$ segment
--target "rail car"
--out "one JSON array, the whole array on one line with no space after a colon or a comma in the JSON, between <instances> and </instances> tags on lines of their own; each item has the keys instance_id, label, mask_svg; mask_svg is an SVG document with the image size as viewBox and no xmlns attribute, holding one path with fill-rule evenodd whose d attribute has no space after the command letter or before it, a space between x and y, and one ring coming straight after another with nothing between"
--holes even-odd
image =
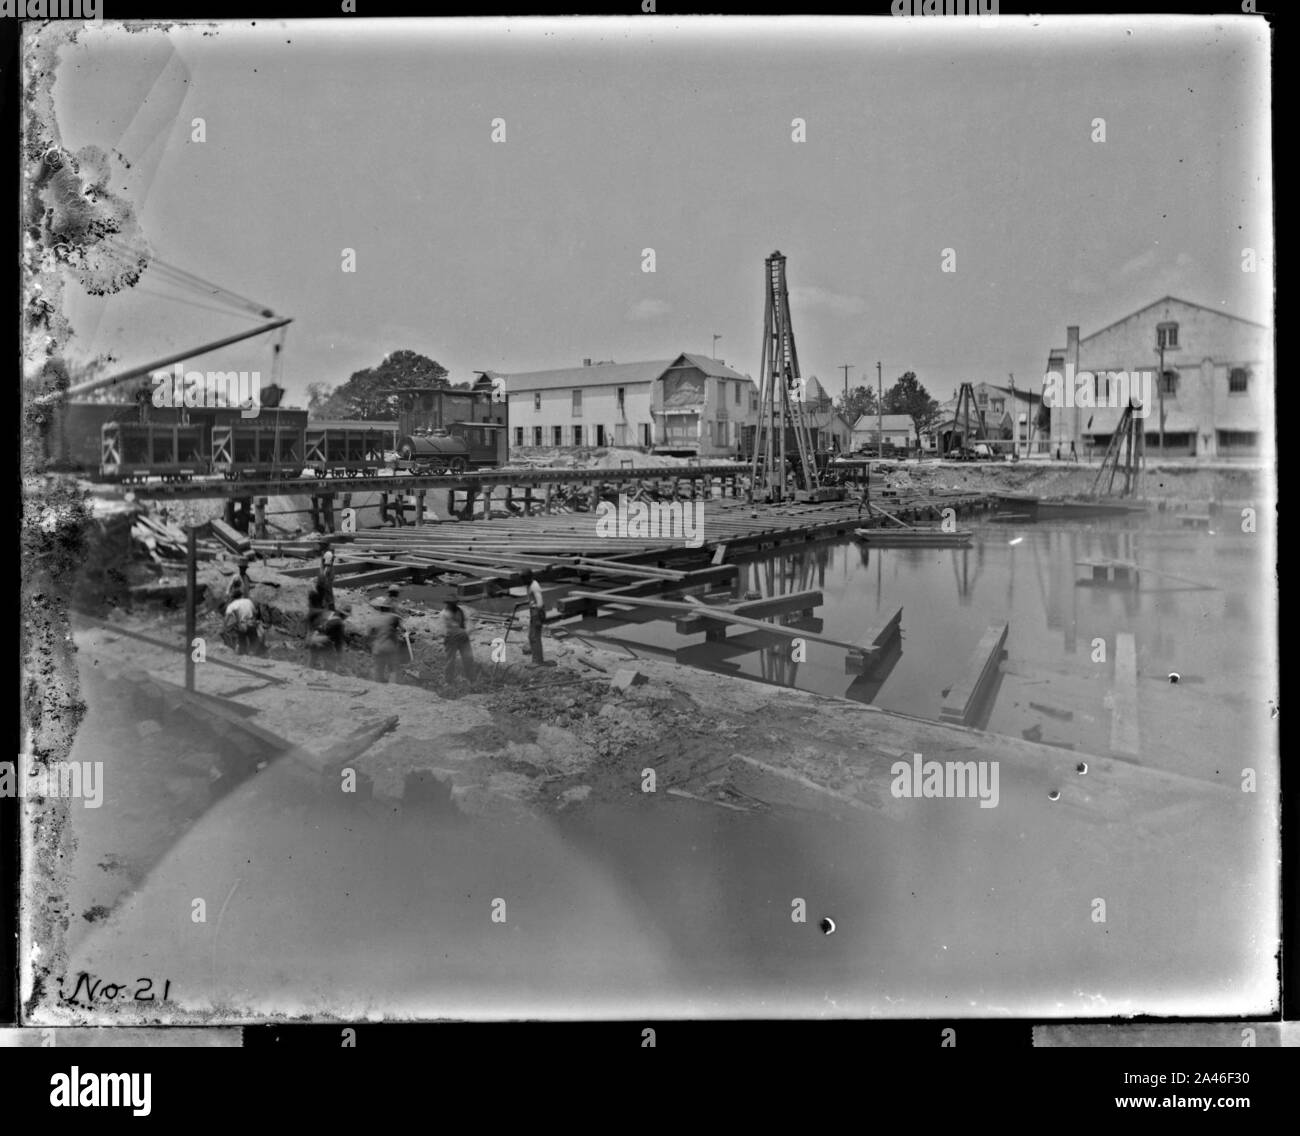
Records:
<instances>
[{"instance_id":1,"label":"rail car","mask_svg":"<svg viewBox=\"0 0 1300 1136\"><path fill-rule=\"evenodd\" d=\"M197 477L222 476L230 480L260 480L372 476L389 466L406 473L451 473L506 464L506 427L484 423L454 423L436 433L403 438L397 445L397 461L389 460L396 438L395 421L308 421L306 411L279 410L248 420L235 414L218 421L106 421L100 428L98 475L109 481L187 480Z\"/></svg>"},{"instance_id":2,"label":"rail car","mask_svg":"<svg viewBox=\"0 0 1300 1136\"><path fill-rule=\"evenodd\" d=\"M319 421L308 424L305 433L306 466L318 476L337 475L356 476L375 473L386 465L387 454L393 447L396 423L339 422Z\"/></svg>"},{"instance_id":3,"label":"rail car","mask_svg":"<svg viewBox=\"0 0 1300 1136\"><path fill-rule=\"evenodd\" d=\"M188 480L198 476L222 476L230 480L372 475L385 467L395 434L395 422L308 422L306 411L282 412L253 419L234 418L208 426L170 422L105 422L101 428L99 475L108 480L127 481L147 479Z\"/></svg>"},{"instance_id":4,"label":"rail car","mask_svg":"<svg viewBox=\"0 0 1300 1136\"><path fill-rule=\"evenodd\" d=\"M208 473L210 466L205 430L202 426L153 423L148 424L107 422L101 426L100 472L102 476L115 480L132 480L150 477L159 477L165 480L189 480L196 476Z\"/></svg>"}]
</instances>

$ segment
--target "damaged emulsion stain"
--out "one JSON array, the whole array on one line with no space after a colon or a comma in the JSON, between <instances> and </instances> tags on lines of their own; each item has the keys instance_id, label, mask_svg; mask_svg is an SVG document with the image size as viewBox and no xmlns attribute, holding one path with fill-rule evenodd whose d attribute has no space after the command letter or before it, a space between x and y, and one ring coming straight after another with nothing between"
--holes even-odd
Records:
<instances>
[{"instance_id":1,"label":"damaged emulsion stain","mask_svg":"<svg viewBox=\"0 0 1300 1136\"><path fill-rule=\"evenodd\" d=\"M63 312L64 289L69 278L96 296L134 285L149 261L149 252L130 203L108 189L113 166L107 153L90 146L71 154L63 145L56 120L53 90L60 53L90 31L79 24L57 23L24 26L21 40L23 95L23 334L24 372L21 639L24 757L29 769L66 760L86 708L80 697L68 610L78 574L85 564L91 516L86 497L73 478L48 472L51 436L58 426L58 397L72 382L66 353L75 333ZM21 950L30 970L30 990L22 1011L27 1021L37 1014L48 1021L65 959L65 937L71 917L66 902L68 869L75 846L67 798L21 801L26 820Z\"/></svg>"}]
</instances>

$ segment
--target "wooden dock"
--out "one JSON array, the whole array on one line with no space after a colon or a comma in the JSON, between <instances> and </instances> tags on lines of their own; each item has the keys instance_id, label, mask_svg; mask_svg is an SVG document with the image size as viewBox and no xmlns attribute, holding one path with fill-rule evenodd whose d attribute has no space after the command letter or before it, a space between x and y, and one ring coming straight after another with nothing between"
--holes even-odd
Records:
<instances>
[{"instance_id":1,"label":"wooden dock","mask_svg":"<svg viewBox=\"0 0 1300 1136\"><path fill-rule=\"evenodd\" d=\"M850 533L864 524L855 501L765 506L722 497L675 503L696 511L685 534L670 539L605 535L597 529L602 516L595 512L430 523L369 530L334 539L336 583L347 586L407 578L421 582L431 576L451 576L461 598L475 598L520 585L527 570L542 580L571 580L579 585L600 581L673 580L683 587L695 586L684 577L723 558L789 548ZM897 508L909 516L937 515L944 507L966 512L983 507L988 499L974 494L950 494L906 500ZM315 567L289 570L289 574L314 575Z\"/></svg>"}]
</instances>

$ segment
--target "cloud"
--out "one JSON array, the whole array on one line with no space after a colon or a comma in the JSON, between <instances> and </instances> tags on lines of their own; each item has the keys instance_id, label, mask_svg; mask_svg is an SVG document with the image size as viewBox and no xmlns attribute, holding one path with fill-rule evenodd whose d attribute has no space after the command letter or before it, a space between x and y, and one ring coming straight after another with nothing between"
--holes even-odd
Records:
<instances>
[{"instance_id":1,"label":"cloud","mask_svg":"<svg viewBox=\"0 0 1300 1136\"><path fill-rule=\"evenodd\" d=\"M1116 274L1119 278L1124 279L1148 271L1159 260L1159 249L1152 248L1128 260L1118 269Z\"/></svg>"},{"instance_id":2,"label":"cloud","mask_svg":"<svg viewBox=\"0 0 1300 1136\"><path fill-rule=\"evenodd\" d=\"M815 286L798 285L790 289L790 300L793 308L807 308L822 309L839 314L858 314L865 310L865 301L859 297L840 294Z\"/></svg>"},{"instance_id":3,"label":"cloud","mask_svg":"<svg viewBox=\"0 0 1300 1136\"><path fill-rule=\"evenodd\" d=\"M625 319L633 321L649 321L667 314L672 310L671 305L664 301L655 299L643 299L630 306L626 314Z\"/></svg>"},{"instance_id":4,"label":"cloud","mask_svg":"<svg viewBox=\"0 0 1300 1136\"><path fill-rule=\"evenodd\" d=\"M1152 248L1128 260L1118 269L1116 276L1123 280L1138 275L1155 275L1166 279L1170 273L1184 273L1195 264L1194 258L1186 252L1180 252L1170 263L1162 257L1159 248Z\"/></svg>"}]
</instances>

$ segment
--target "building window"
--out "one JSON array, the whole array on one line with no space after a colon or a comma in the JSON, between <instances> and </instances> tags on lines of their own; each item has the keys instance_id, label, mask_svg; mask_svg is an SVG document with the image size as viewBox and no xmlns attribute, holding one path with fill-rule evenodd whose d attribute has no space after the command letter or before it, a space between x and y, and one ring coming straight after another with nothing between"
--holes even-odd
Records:
<instances>
[{"instance_id":1,"label":"building window","mask_svg":"<svg viewBox=\"0 0 1300 1136\"><path fill-rule=\"evenodd\" d=\"M603 424L599 424L594 427L595 433L595 443L596 447L601 448L605 447L606 441L605 428Z\"/></svg>"},{"instance_id":2,"label":"building window","mask_svg":"<svg viewBox=\"0 0 1300 1136\"><path fill-rule=\"evenodd\" d=\"M1162 323L1157 326L1157 347L1162 347L1166 349L1178 349L1178 323Z\"/></svg>"},{"instance_id":3,"label":"building window","mask_svg":"<svg viewBox=\"0 0 1300 1136\"><path fill-rule=\"evenodd\" d=\"M583 427L580 425L573 425L573 444L575 447L583 445Z\"/></svg>"},{"instance_id":4,"label":"building window","mask_svg":"<svg viewBox=\"0 0 1300 1136\"><path fill-rule=\"evenodd\" d=\"M647 423L641 423L642 446L650 447L652 443L651 430L651 424Z\"/></svg>"},{"instance_id":5,"label":"building window","mask_svg":"<svg viewBox=\"0 0 1300 1136\"><path fill-rule=\"evenodd\" d=\"M562 427L557 425L552 427L552 431L553 445L558 447L563 445L562 438Z\"/></svg>"},{"instance_id":6,"label":"building window","mask_svg":"<svg viewBox=\"0 0 1300 1136\"><path fill-rule=\"evenodd\" d=\"M739 382L733 383L734 393L734 405L740 405L742 401L742 386Z\"/></svg>"},{"instance_id":7,"label":"building window","mask_svg":"<svg viewBox=\"0 0 1300 1136\"><path fill-rule=\"evenodd\" d=\"M572 392L572 415L576 417L582 415L582 393L581 389L574 389Z\"/></svg>"},{"instance_id":8,"label":"building window","mask_svg":"<svg viewBox=\"0 0 1300 1136\"><path fill-rule=\"evenodd\" d=\"M1247 393L1249 374L1245 368L1234 368L1229 372L1228 383L1228 391L1230 394L1241 393Z\"/></svg>"},{"instance_id":9,"label":"building window","mask_svg":"<svg viewBox=\"0 0 1300 1136\"><path fill-rule=\"evenodd\" d=\"M1177 397L1178 376L1177 372L1171 370L1167 370L1162 374L1160 390L1163 395L1167 397Z\"/></svg>"},{"instance_id":10,"label":"building window","mask_svg":"<svg viewBox=\"0 0 1300 1136\"><path fill-rule=\"evenodd\" d=\"M623 413L625 408L625 388L620 386L617 390L617 404L620 413Z\"/></svg>"},{"instance_id":11,"label":"building window","mask_svg":"<svg viewBox=\"0 0 1300 1136\"><path fill-rule=\"evenodd\" d=\"M534 392L534 411L540 411L542 401L540 392Z\"/></svg>"},{"instance_id":12,"label":"building window","mask_svg":"<svg viewBox=\"0 0 1300 1136\"><path fill-rule=\"evenodd\" d=\"M540 425L533 428L533 444L538 447L543 446L543 429Z\"/></svg>"},{"instance_id":13,"label":"building window","mask_svg":"<svg viewBox=\"0 0 1300 1136\"><path fill-rule=\"evenodd\" d=\"M522 426L516 427L515 434L515 444L521 447L524 443L524 428Z\"/></svg>"},{"instance_id":14,"label":"building window","mask_svg":"<svg viewBox=\"0 0 1300 1136\"><path fill-rule=\"evenodd\" d=\"M1219 430L1217 434L1218 445L1220 450L1231 449L1255 449L1259 443L1259 436L1256 432Z\"/></svg>"},{"instance_id":15,"label":"building window","mask_svg":"<svg viewBox=\"0 0 1300 1136\"><path fill-rule=\"evenodd\" d=\"M992 400L992 409L994 413L999 414L1004 413L1005 400L999 399Z\"/></svg>"}]
</instances>

